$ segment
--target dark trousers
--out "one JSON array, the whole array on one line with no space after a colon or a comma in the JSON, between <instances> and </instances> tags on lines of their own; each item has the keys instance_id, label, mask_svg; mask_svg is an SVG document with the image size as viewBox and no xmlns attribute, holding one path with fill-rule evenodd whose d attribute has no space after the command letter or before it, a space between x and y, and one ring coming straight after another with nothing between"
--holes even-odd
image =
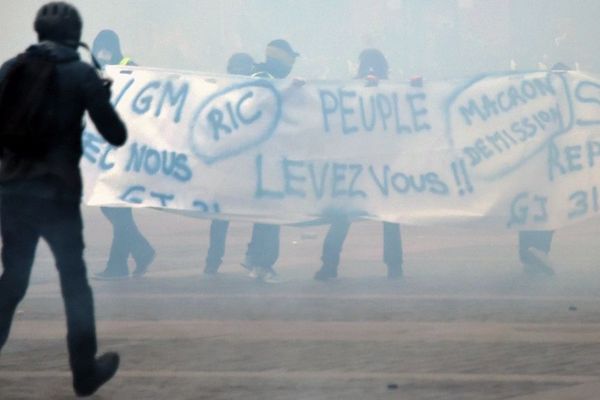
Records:
<instances>
[{"instance_id":1,"label":"dark trousers","mask_svg":"<svg viewBox=\"0 0 600 400\"><path fill-rule=\"evenodd\" d=\"M107 262L107 270L117 273L128 274L128 258L131 253L136 263L143 262L153 254L153 248L144 236L140 232L133 218L132 212L131 208L101 207L101 211L111 223L113 227L113 237L108 261Z\"/></svg>"},{"instance_id":2,"label":"dark trousers","mask_svg":"<svg viewBox=\"0 0 600 400\"><path fill-rule=\"evenodd\" d=\"M247 249L246 256L246 263L253 267L259 267L271 269L277 260L279 255L280 229L280 225L262 224L253 224L252 237Z\"/></svg>"},{"instance_id":3,"label":"dark trousers","mask_svg":"<svg viewBox=\"0 0 600 400\"><path fill-rule=\"evenodd\" d=\"M522 263L527 264L535 263L537 260L532 259L532 255L526 250L531 247L532 247L548 254L550 250L554 231L519 231L519 256Z\"/></svg>"},{"instance_id":4,"label":"dark trousers","mask_svg":"<svg viewBox=\"0 0 600 400\"><path fill-rule=\"evenodd\" d=\"M399 224L383 222L383 261L390 269L401 268L403 263L403 253L400 228Z\"/></svg>"},{"instance_id":5,"label":"dark trousers","mask_svg":"<svg viewBox=\"0 0 600 400\"><path fill-rule=\"evenodd\" d=\"M225 251L226 238L229 225L229 222L224 220L212 220L210 228L210 240L208 252L206 260L206 270L216 272L222 263Z\"/></svg>"},{"instance_id":6,"label":"dark trousers","mask_svg":"<svg viewBox=\"0 0 600 400\"><path fill-rule=\"evenodd\" d=\"M346 220L338 220L332 223L324 241L322 256L323 267L337 269L340 259L342 248L350 227L350 223ZM400 228L399 224L383 222L383 260L389 269L397 269L402 267L403 259L403 254Z\"/></svg>"},{"instance_id":7,"label":"dark trousers","mask_svg":"<svg viewBox=\"0 0 600 400\"><path fill-rule=\"evenodd\" d=\"M45 239L53 253L58 271L67 320L67 341L71 367L74 372L84 373L92 367L97 348L92 292L88 283L86 267L83 258L84 245L82 220L78 202L62 202L21 195L3 194L0 218L3 245L1 254L3 267L3 272L0 278L0 349L5 344L16 308L25 295L28 286L36 248L40 238Z\"/></svg>"}]
</instances>

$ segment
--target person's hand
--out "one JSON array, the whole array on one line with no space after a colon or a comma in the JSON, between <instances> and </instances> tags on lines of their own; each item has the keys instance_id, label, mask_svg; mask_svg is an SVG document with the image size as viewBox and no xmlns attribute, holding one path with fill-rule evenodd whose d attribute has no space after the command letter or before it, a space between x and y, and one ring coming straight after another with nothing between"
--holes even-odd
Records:
<instances>
[{"instance_id":1,"label":"person's hand","mask_svg":"<svg viewBox=\"0 0 600 400\"><path fill-rule=\"evenodd\" d=\"M423 87L423 77L421 76L414 76L410 78L410 85L413 87Z\"/></svg>"},{"instance_id":2,"label":"person's hand","mask_svg":"<svg viewBox=\"0 0 600 400\"><path fill-rule=\"evenodd\" d=\"M101 79L102 85L108 98L112 97L111 96L111 89L113 81L109 78L103 77Z\"/></svg>"},{"instance_id":3,"label":"person's hand","mask_svg":"<svg viewBox=\"0 0 600 400\"><path fill-rule=\"evenodd\" d=\"M305 85L306 84L306 80L304 78L296 77L292 79L292 85L296 87L301 87Z\"/></svg>"},{"instance_id":4,"label":"person's hand","mask_svg":"<svg viewBox=\"0 0 600 400\"><path fill-rule=\"evenodd\" d=\"M101 77L102 84L106 89L110 90L111 86L112 86L113 80L109 78L103 77L102 79Z\"/></svg>"},{"instance_id":5,"label":"person's hand","mask_svg":"<svg viewBox=\"0 0 600 400\"><path fill-rule=\"evenodd\" d=\"M376 75L372 74L368 74L365 78L366 82L366 86L371 87L378 86L379 80L379 79Z\"/></svg>"}]
</instances>

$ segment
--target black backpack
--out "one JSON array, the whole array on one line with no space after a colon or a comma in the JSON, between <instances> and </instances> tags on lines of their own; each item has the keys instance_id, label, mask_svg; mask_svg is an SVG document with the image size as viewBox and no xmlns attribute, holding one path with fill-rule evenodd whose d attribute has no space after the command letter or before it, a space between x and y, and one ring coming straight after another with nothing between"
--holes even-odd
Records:
<instances>
[{"instance_id":1,"label":"black backpack","mask_svg":"<svg viewBox=\"0 0 600 400\"><path fill-rule=\"evenodd\" d=\"M19 55L0 83L0 148L4 148L18 154L37 156L47 153L53 137L60 129L60 120L58 115L57 82L56 62L43 53L27 51Z\"/></svg>"}]
</instances>

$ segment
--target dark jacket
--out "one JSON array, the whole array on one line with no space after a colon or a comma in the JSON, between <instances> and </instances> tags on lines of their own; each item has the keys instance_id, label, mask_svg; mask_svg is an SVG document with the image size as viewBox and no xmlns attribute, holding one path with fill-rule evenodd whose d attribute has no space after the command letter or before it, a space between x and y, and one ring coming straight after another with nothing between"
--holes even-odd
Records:
<instances>
[{"instance_id":1,"label":"dark jacket","mask_svg":"<svg viewBox=\"0 0 600 400\"><path fill-rule=\"evenodd\" d=\"M82 183L79 165L82 154L82 147L83 115L86 110L99 132L110 144L117 146L124 144L126 139L126 127L110 103L110 93L94 68L90 65L81 61L76 50L53 42L43 42L27 49L28 52L38 52L56 62L57 95L54 101L58 103L58 122L61 130L52 136L54 141L49 150L40 156L24 156L3 148L0 153L0 183L3 193L17 193L59 199L80 200L82 192ZM0 81L4 78L16 59L12 59L0 66Z\"/></svg>"}]
</instances>

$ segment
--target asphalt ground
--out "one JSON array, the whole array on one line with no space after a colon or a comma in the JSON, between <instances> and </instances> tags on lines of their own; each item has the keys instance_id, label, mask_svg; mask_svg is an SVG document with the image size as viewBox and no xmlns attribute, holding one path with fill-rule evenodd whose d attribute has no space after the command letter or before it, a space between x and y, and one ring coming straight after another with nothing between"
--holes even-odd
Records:
<instances>
[{"instance_id":1,"label":"asphalt ground","mask_svg":"<svg viewBox=\"0 0 600 400\"><path fill-rule=\"evenodd\" d=\"M405 278L388 282L382 261L381 223L353 224L344 249L339 279L327 283L313 281L327 227L282 228L281 257L276 267L283 281L278 284L263 284L250 279L240 265L252 227L246 223L231 223L225 261L218 276L208 277L202 274L207 247L209 222L147 210L135 211L135 219L158 252L146 277L115 282L91 280L94 291L100 350L118 350L123 360L117 376L93 397L99 399L454 399L458 400L519 399L597 399L600 386L600 257L597 219L557 231L551 256L557 275L551 278L532 278L523 274L517 256L517 239L515 233L475 227L403 227ZM67 362L64 314L53 260L46 246L40 245L29 293L19 308L11 335L0 357L0 399L73 399ZM110 226L95 207L85 209L87 259L90 275L103 269L110 242Z\"/></svg>"}]
</instances>

